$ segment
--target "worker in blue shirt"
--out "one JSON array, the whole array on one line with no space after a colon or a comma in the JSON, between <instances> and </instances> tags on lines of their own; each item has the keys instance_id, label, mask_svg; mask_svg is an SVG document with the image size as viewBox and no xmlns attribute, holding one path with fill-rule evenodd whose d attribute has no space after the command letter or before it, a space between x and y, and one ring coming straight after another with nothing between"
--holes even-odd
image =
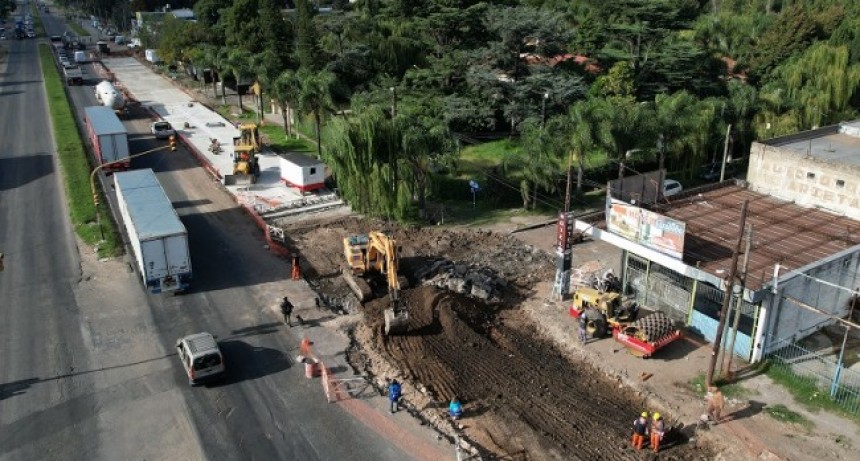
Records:
<instances>
[{"instance_id":1,"label":"worker in blue shirt","mask_svg":"<svg viewBox=\"0 0 860 461\"><path fill-rule=\"evenodd\" d=\"M395 379L389 384L388 391L390 403L390 411L392 414L396 412L399 406L399 401L401 397L401 386L399 382Z\"/></svg>"},{"instance_id":2,"label":"worker in blue shirt","mask_svg":"<svg viewBox=\"0 0 860 461\"><path fill-rule=\"evenodd\" d=\"M451 401L449 405L449 413L453 420L458 420L461 416L463 411L462 406L458 399L455 396Z\"/></svg>"}]
</instances>

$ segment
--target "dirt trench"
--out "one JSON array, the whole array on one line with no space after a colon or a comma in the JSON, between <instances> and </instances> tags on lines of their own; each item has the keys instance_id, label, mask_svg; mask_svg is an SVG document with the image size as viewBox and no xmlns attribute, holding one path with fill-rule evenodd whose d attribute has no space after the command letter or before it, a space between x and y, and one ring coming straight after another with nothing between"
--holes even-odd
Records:
<instances>
[{"instance_id":1,"label":"dirt trench","mask_svg":"<svg viewBox=\"0 0 860 461\"><path fill-rule=\"evenodd\" d=\"M408 277L420 272L424 266L444 258L473 267L485 265L508 282L499 300L480 300L412 280L414 288L403 290L401 297L410 314L408 334L387 337L382 334L382 312L390 306L386 296L371 301L359 308L363 319L353 332L356 350L349 354L354 366L382 378L400 377L409 391L405 395L414 411L448 434L458 431L474 442L485 459L537 460L608 460L651 459L654 455L629 448L629 437L633 419L644 407L643 399L584 363L570 360L518 308L518 302L531 295L534 281L553 275L551 259L506 236L483 232L439 231L435 229L389 228L385 229L403 248L403 271ZM293 244L300 250L311 270L305 273L326 297L346 300L349 292L339 275L343 236L379 228L380 224L372 221L348 219L315 224L306 224L287 229ZM691 446L679 433L672 433L658 459L703 460L714 458L708 448ZM465 413L461 428L453 426L445 415L446 403L455 395L463 402Z\"/></svg>"}]
</instances>

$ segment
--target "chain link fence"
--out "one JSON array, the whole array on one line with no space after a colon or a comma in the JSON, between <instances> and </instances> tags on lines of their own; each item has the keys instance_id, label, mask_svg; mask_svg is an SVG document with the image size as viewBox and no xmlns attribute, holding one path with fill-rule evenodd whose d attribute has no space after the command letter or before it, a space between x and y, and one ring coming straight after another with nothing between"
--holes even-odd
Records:
<instances>
[{"instance_id":1,"label":"chain link fence","mask_svg":"<svg viewBox=\"0 0 860 461\"><path fill-rule=\"evenodd\" d=\"M860 415L860 374L856 371L846 367L841 356L833 357L834 352L839 353L838 348L829 348L819 351L811 351L792 342L785 340L774 340L770 348L771 352L767 356L771 366L791 376L799 386L815 387L823 395L829 395L830 399L848 413Z\"/></svg>"}]
</instances>

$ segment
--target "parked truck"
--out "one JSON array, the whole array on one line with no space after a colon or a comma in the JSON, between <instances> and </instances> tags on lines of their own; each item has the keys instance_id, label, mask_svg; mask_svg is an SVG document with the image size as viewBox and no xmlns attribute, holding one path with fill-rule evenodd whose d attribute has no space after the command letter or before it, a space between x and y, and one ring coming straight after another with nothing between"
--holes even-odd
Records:
<instances>
[{"instance_id":1,"label":"parked truck","mask_svg":"<svg viewBox=\"0 0 860 461\"><path fill-rule=\"evenodd\" d=\"M63 70L66 83L71 86L74 85L83 85L83 74L81 69L77 67L64 67Z\"/></svg>"},{"instance_id":2,"label":"parked truck","mask_svg":"<svg viewBox=\"0 0 860 461\"><path fill-rule=\"evenodd\" d=\"M114 176L120 213L130 241L144 287L152 293L159 293L185 291L191 286L192 272L187 232L151 168L118 173Z\"/></svg>"},{"instance_id":3,"label":"parked truck","mask_svg":"<svg viewBox=\"0 0 860 461\"><path fill-rule=\"evenodd\" d=\"M128 139L127 130L111 108L102 106L85 107L85 121L87 133L94 150L95 155L99 164L109 164L102 168L107 172L111 172L127 170L130 166Z\"/></svg>"}]
</instances>

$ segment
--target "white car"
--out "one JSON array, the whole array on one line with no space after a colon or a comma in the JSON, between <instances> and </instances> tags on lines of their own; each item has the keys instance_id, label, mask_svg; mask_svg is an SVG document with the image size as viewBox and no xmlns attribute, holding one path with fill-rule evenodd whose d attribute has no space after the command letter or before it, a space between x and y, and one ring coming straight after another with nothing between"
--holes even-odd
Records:
<instances>
[{"instance_id":1,"label":"white car","mask_svg":"<svg viewBox=\"0 0 860 461\"><path fill-rule=\"evenodd\" d=\"M165 121L157 121L152 123L150 129L152 134L158 139L166 139L175 134L175 131L169 123Z\"/></svg>"},{"instance_id":2,"label":"white car","mask_svg":"<svg viewBox=\"0 0 860 461\"><path fill-rule=\"evenodd\" d=\"M680 182L676 180L670 179L665 179L663 185L663 197L670 197L678 194L682 192L683 188Z\"/></svg>"},{"instance_id":3,"label":"white car","mask_svg":"<svg viewBox=\"0 0 860 461\"><path fill-rule=\"evenodd\" d=\"M190 385L194 386L200 383L221 378L225 375L226 370L222 353L214 336L209 333L204 332L186 336L176 341L177 354L186 373Z\"/></svg>"}]
</instances>

